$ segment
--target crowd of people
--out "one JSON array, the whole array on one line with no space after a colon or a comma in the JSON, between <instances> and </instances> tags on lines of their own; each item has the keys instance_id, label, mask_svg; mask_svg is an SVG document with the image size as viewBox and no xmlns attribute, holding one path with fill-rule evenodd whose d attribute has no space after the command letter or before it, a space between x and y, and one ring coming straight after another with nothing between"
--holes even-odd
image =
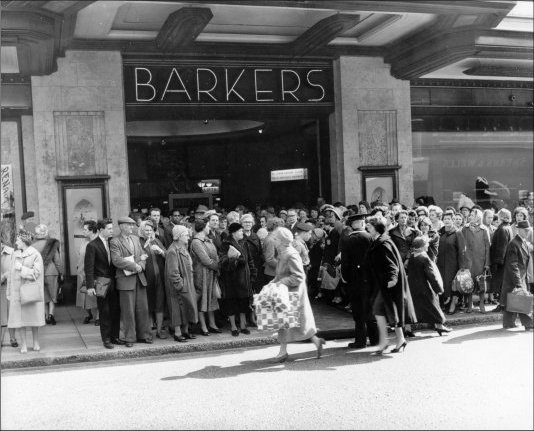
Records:
<instances>
[{"instance_id":1,"label":"crowd of people","mask_svg":"<svg viewBox=\"0 0 534 431\"><path fill-rule=\"evenodd\" d=\"M357 336L348 346L355 349L375 345L378 356L387 350L387 326L395 332L395 346L390 352L402 352L407 346L406 337L414 336L410 324L418 322L430 323L440 335L452 331L446 324L446 316L460 312L471 313L476 305L483 314L488 304L498 305L493 311L503 311L503 328L513 328L518 314L506 312L506 294L517 287L531 290L534 282L531 216L525 207L517 207L512 213L504 208L496 212L476 206L448 207L444 210L436 205L407 207L395 201L388 204L360 202L346 207L341 203L328 204L320 197L315 207L307 208L300 205L290 208L258 207L251 211L242 205L229 212L200 205L184 215L177 208L163 218L161 209L154 207L145 212L135 211L117 220L119 234L114 236L113 220L85 220L83 230L86 238L79 251L76 305L87 311L82 323L99 325L103 345L111 350L116 344L132 347L135 342L153 343L153 336L162 339L172 336L175 341L183 343L200 335L206 337L220 334L229 322L231 336L248 335L257 322L252 299L266 284L282 282L300 293L301 327L279 332L278 337L282 347L275 361L282 362L287 359L287 343L311 338L320 357L324 340L317 337L310 301L325 301L352 312ZM38 328L46 324L55 324L54 305L57 301L57 287L64 274L57 240L49 238L46 226L38 224L31 233L20 229L14 249L2 242L2 336L7 325L12 346L18 346L15 329L20 329L21 352L27 352L25 328L32 327L34 350L39 350ZM473 293L463 294L456 288L455 279L461 270L468 270L475 286L476 304ZM21 303L21 288L30 282L42 286L42 299L28 304ZM532 330L532 315L519 314L526 330Z\"/></svg>"}]
</instances>

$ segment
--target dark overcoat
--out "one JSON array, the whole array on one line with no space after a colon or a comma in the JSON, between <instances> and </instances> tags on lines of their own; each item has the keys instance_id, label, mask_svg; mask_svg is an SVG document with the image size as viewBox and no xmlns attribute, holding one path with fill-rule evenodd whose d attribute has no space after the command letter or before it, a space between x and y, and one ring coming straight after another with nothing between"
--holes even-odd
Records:
<instances>
[{"instance_id":1,"label":"dark overcoat","mask_svg":"<svg viewBox=\"0 0 534 431\"><path fill-rule=\"evenodd\" d=\"M349 294L352 298L354 293L358 290L366 290L367 284L366 273L364 263L367 252L372 243L372 238L370 234L364 230L351 232L341 243L341 273L343 280L347 283Z\"/></svg>"},{"instance_id":2,"label":"dark overcoat","mask_svg":"<svg viewBox=\"0 0 534 431\"><path fill-rule=\"evenodd\" d=\"M493 239L490 248L490 259L492 276L490 286L490 293L500 293L501 291L504 269L504 260L507 246L514 237L513 230L509 222L503 222L498 227L493 236Z\"/></svg>"},{"instance_id":3,"label":"dark overcoat","mask_svg":"<svg viewBox=\"0 0 534 431\"><path fill-rule=\"evenodd\" d=\"M237 242L231 235L227 239L222 242L219 261L220 267L220 280L223 300L232 299L247 298L253 295L251 282L256 278L256 269L252 257L248 254L248 249L244 241ZM230 245L234 246L241 254L239 257L228 257L228 252Z\"/></svg>"},{"instance_id":4,"label":"dark overcoat","mask_svg":"<svg viewBox=\"0 0 534 431\"><path fill-rule=\"evenodd\" d=\"M408 280L417 319L418 322L434 324L443 324L446 319L440 307L438 294L443 293L443 282L437 266L430 258L427 253L421 253L410 257L408 265Z\"/></svg>"},{"instance_id":5,"label":"dark overcoat","mask_svg":"<svg viewBox=\"0 0 534 431\"><path fill-rule=\"evenodd\" d=\"M443 227L440 231L440 233L437 260L437 266L443 281L443 286L444 290L443 297L446 298L450 297L452 292L452 283L459 269L465 267L464 261L465 247L465 242L462 232L455 227L453 227L448 231Z\"/></svg>"},{"instance_id":6,"label":"dark overcoat","mask_svg":"<svg viewBox=\"0 0 534 431\"><path fill-rule=\"evenodd\" d=\"M439 253L439 233L435 231L432 230L428 232L429 244L427 253L429 258L434 262L436 262L438 253Z\"/></svg>"},{"instance_id":7,"label":"dark overcoat","mask_svg":"<svg viewBox=\"0 0 534 431\"><path fill-rule=\"evenodd\" d=\"M402 234L399 226L398 225L389 231L389 235L391 239L397 248L399 252L403 262L408 258L412 247L412 243L414 239L418 236L419 232L413 228L410 234L406 236Z\"/></svg>"},{"instance_id":8,"label":"dark overcoat","mask_svg":"<svg viewBox=\"0 0 534 431\"><path fill-rule=\"evenodd\" d=\"M482 224L476 227L467 226L463 228L462 232L464 236L466 245L466 251L465 256L466 266L470 271L474 282L476 276L480 275L484 272L484 268L490 266L490 247L489 230Z\"/></svg>"},{"instance_id":9,"label":"dark overcoat","mask_svg":"<svg viewBox=\"0 0 534 431\"><path fill-rule=\"evenodd\" d=\"M377 294L380 293L383 299L386 312L386 319L390 325L403 326L405 323L417 321L410 292L408 285L408 281L401 256L395 245L387 234L383 234L374 240L368 252L367 267L369 280L372 284L373 293ZM387 286L390 281L395 281L394 287L388 288Z\"/></svg>"},{"instance_id":10,"label":"dark overcoat","mask_svg":"<svg viewBox=\"0 0 534 431\"><path fill-rule=\"evenodd\" d=\"M527 243L517 234L507 246L504 262L504 269L502 286L500 298L500 303L506 308L507 294L516 288L520 288L528 290L527 281L527 271L530 254Z\"/></svg>"},{"instance_id":11,"label":"dark overcoat","mask_svg":"<svg viewBox=\"0 0 534 431\"><path fill-rule=\"evenodd\" d=\"M263 268L264 261L262 247L261 242L259 238L256 233L252 232L249 236L245 235L243 240L246 245L248 253L253 260L256 271L258 271ZM255 293L259 292L263 286L263 278L256 276L254 281L252 283L252 287Z\"/></svg>"}]
</instances>

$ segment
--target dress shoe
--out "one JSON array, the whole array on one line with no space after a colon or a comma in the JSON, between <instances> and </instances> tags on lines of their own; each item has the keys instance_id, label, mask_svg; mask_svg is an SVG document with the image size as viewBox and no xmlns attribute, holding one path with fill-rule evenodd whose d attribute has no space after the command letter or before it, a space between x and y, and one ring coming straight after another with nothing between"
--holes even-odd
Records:
<instances>
[{"instance_id":1,"label":"dress shoe","mask_svg":"<svg viewBox=\"0 0 534 431\"><path fill-rule=\"evenodd\" d=\"M274 358L269 362L273 363L282 363L286 362L289 356L286 352L284 355L278 356Z\"/></svg>"},{"instance_id":2,"label":"dress shoe","mask_svg":"<svg viewBox=\"0 0 534 431\"><path fill-rule=\"evenodd\" d=\"M165 332L161 331L156 333L156 337L160 339L167 339L168 337L168 336Z\"/></svg>"},{"instance_id":3,"label":"dress shoe","mask_svg":"<svg viewBox=\"0 0 534 431\"><path fill-rule=\"evenodd\" d=\"M90 322L93 318L91 315L89 315L85 317L83 321L84 324L89 324Z\"/></svg>"},{"instance_id":4,"label":"dress shoe","mask_svg":"<svg viewBox=\"0 0 534 431\"><path fill-rule=\"evenodd\" d=\"M440 335L438 336L442 336L442 333L448 333L452 331L452 328L447 327L443 326L442 328L437 328L436 326L435 331Z\"/></svg>"},{"instance_id":5,"label":"dress shoe","mask_svg":"<svg viewBox=\"0 0 534 431\"><path fill-rule=\"evenodd\" d=\"M239 336L239 330L235 329L237 330L232 330L231 332L232 336L236 337Z\"/></svg>"},{"instance_id":6,"label":"dress shoe","mask_svg":"<svg viewBox=\"0 0 534 431\"><path fill-rule=\"evenodd\" d=\"M114 347L114 345L110 342L112 341L107 341L103 343L103 346L108 349L113 349Z\"/></svg>"},{"instance_id":7,"label":"dress shoe","mask_svg":"<svg viewBox=\"0 0 534 431\"><path fill-rule=\"evenodd\" d=\"M503 329L510 329L515 328L518 326L514 324L515 325L503 325Z\"/></svg>"},{"instance_id":8,"label":"dress shoe","mask_svg":"<svg viewBox=\"0 0 534 431\"><path fill-rule=\"evenodd\" d=\"M364 344L354 342L350 342L347 347L353 349L362 349L366 347L366 345Z\"/></svg>"},{"instance_id":9,"label":"dress shoe","mask_svg":"<svg viewBox=\"0 0 534 431\"><path fill-rule=\"evenodd\" d=\"M100 322L99 319L96 319L94 323L95 326L100 326Z\"/></svg>"},{"instance_id":10,"label":"dress shoe","mask_svg":"<svg viewBox=\"0 0 534 431\"><path fill-rule=\"evenodd\" d=\"M11 347L15 347L14 348L18 347L18 343L16 339L14 338L10 338L10 343Z\"/></svg>"},{"instance_id":11,"label":"dress shoe","mask_svg":"<svg viewBox=\"0 0 534 431\"><path fill-rule=\"evenodd\" d=\"M403 330L404 334L405 337L414 338L415 336L415 334L410 330Z\"/></svg>"},{"instance_id":12,"label":"dress shoe","mask_svg":"<svg viewBox=\"0 0 534 431\"><path fill-rule=\"evenodd\" d=\"M196 339L196 336L194 334L188 333L183 333L183 336L187 339Z\"/></svg>"},{"instance_id":13,"label":"dress shoe","mask_svg":"<svg viewBox=\"0 0 534 431\"><path fill-rule=\"evenodd\" d=\"M200 330L201 335L206 336L210 336L210 332L209 331L205 331L201 329L201 332Z\"/></svg>"},{"instance_id":14,"label":"dress shoe","mask_svg":"<svg viewBox=\"0 0 534 431\"><path fill-rule=\"evenodd\" d=\"M241 329L240 332L244 334L248 335L250 334L250 330L247 328L243 328L245 329Z\"/></svg>"},{"instance_id":15,"label":"dress shoe","mask_svg":"<svg viewBox=\"0 0 534 431\"><path fill-rule=\"evenodd\" d=\"M407 341L404 341L400 346L391 350L391 353L402 353L405 349L407 345Z\"/></svg>"},{"instance_id":16,"label":"dress shoe","mask_svg":"<svg viewBox=\"0 0 534 431\"><path fill-rule=\"evenodd\" d=\"M148 338L142 341L145 343L148 344L153 344L153 339Z\"/></svg>"},{"instance_id":17,"label":"dress shoe","mask_svg":"<svg viewBox=\"0 0 534 431\"><path fill-rule=\"evenodd\" d=\"M117 338L111 341L112 344L120 345L124 345L128 342L126 342Z\"/></svg>"},{"instance_id":18,"label":"dress shoe","mask_svg":"<svg viewBox=\"0 0 534 431\"><path fill-rule=\"evenodd\" d=\"M389 346L389 344L386 344L383 348L379 348L379 349L371 353L371 355L376 356L382 356L385 352L385 351Z\"/></svg>"},{"instance_id":19,"label":"dress shoe","mask_svg":"<svg viewBox=\"0 0 534 431\"><path fill-rule=\"evenodd\" d=\"M209 328L208 326L208 331L211 333L217 333L219 334L223 332L218 328L214 328L210 326Z\"/></svg>"},{"instance_id":20,"label":"dress shoe","mask_svg":"<svg viewBox=\"0 0 534 431\"><path fill-rule=\"evenodd\" d=\"M187 338L186 337L182 335L178 336L174 335L173 337L175 341L180 342L186 342L187 340Z\"/></svg>"},{"instance_id":21,"label":"dress shoe","mask_svg":"<svg viewBox=\"0 0 534 431\"><path fill-rule=\"evenodd\" d=\"M133 347L133 343L129 342L125 342L124 346L125 344L125 348L126 347L130 348Z\"/></svg>"},{"instance_id":22,"label":"dress shoe","mask_svg":"<svg viewBox=\"0 0 534 431\"><path fill-rule=\"evenodd\" d=\"M56 321L53 315L49 315L49 318L50 324L55 325L56 325L57 322Z\"/></svg>"}]
</instances>

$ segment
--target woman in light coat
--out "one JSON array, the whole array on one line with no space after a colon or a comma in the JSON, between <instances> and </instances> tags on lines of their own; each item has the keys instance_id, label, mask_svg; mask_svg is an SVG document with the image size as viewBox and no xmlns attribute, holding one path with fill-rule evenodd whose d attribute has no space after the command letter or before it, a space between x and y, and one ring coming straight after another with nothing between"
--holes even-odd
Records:
<instances>
[{"instance_id":1,"label":"woman in light coat","mask_svg":"<svg viewBox=\"0 0 534 431\"><path fill-rule=\"evenodd\" d=\"M195 229L196 233L191 242L191 255L193 262L194 282L198 300L199 321L202 335L208 336L212 333L222 333L215 323L214 311L219 309L219 305L218 300L221 296L220 288L217 280L219 265L219 260L217 250L213 242L208 236L209 230L209 226L205 220L197 220L195 223ZM205 314L208 313L209 325L209 329L206 325Z\"/></svg>"},{"instance_id":2,"label":"woman in light coat","mask_svg":"<svg viewBox=\"0 0 534 431\"><path fill-rule=\"evenodd\" d=\"M83 232L85 239L80 246L78 255L77 272L77 285L76 306L86 310L87 314L83 321L84 324L88 324L91 320L95 319L95 326L98 326L99 322L99 317L96 296L88 295L80 291L81 287L85 284L85 278L84 263L86 248L88 243L97 237L96 221L90 220L83 224Z\"/></svg>"},{"instance_id":3,"label":"woman in light coat","mask_svg":"<svg viewBox=\"0 0 534 431\"><path fill-rule=\"evenodd\" d=\"M171 326L174 327L174 340L180 342L184 342L188 339L193 339L197 338L189 331L189 323L195 324L198 320L198 316L195 287L193 280L193 266L191 257L188 251L188 244L190 236L189 230L185 226L175 225L172 230L173 241L167 250L165 265L165 282L167 301Z\"/></svg>"},{"instance_id":4,"label":"woman in light coat","mask_svg":"<svg viewBox=\"0 0 534 431\"><path fill-rule=\"evenodd\" d=\"M45 325L44 288L44 274L43 261L41 255L36 249L32 247L33 237L31 233L20 230L17 236L16 243L17 250L12 255L12 262L10 269L6 294L9 301L9 309L8 328L13 328L18 329L21 342L21 353L27 353L26 334L26 328L31 326L33 338L33 351L39 351L40 347L38 337L38 328ZM41 300L27 304L21 304L20 290L22 285L30 282L35 282L41 294Z\"/></svg>"},{"instance_id":5,"label":"woman in light coat","mask_svg":"<svg viewBox=\"0 0 534 431\"><path fill-rule=\"evenodd\" d=\"M301 259L296 249L291 245L293 241L293 235L289 229L282 227L278 227L273 233L273 237L278 255L278 260L275 277L271 282L278 285L282 284L288 287L289 292L298 292L299 300L299 307L298 305L300 327L285 329L278 330L278 340L281 346L279 354L274 358L274 362L284 362L288 359L287 344L291 342L295 342L310 339L314 344L317 350L317 358L321 357L325 340L316 336L317 331L312 309L308 297L306 283L306 277Z\"/></svg>"},{"instance_id":6,"label":"woman in light coat","mask_svg":"<svg viewBox=\"0 0 534 431\"><path fill-rule=\"evenodd\" d=\"M483 212L477 208L471 210L469 218L469 225L465 226L462 231L465 241L466 246L465 255L466 268L470 270L474 285L477 286L476 277L482 274L490 268L490 235L488 230L482 222ZM465 313L471 313L473 308L472 299L473 294L467 295L468 307ZM485 313L484 300L485 291L480 294L480 312Z\"/></svg>"}]
</instances>

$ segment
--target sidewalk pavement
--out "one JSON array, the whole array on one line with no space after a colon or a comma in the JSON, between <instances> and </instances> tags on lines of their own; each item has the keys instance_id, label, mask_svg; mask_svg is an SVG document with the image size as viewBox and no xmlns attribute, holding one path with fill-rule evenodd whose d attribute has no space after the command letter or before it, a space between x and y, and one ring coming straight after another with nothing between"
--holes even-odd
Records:
<instances>
[{"instance_id":1,"label":"sidewalk pavement","mask_svg":"<svg viewBox=\"0 0 534 431\"><path fill-rule=\"evenodd\" d=\"M28 350L26 354L20 353L20 347L14 348L10 346L8 332L2 341L1 358L1 369L9 369L84 362L102 361L166 355L196 351L204 351L272 344L277 342L272 332L260 331L250 327L251 334L234 337L230 334L229 325L222 327L223 334L212 334L206 337L196 333L197 338L183 343L176 342L172 337L162 340L154 337L154 344L137 343L131 348L117 345L111 350L103 347L99 329L93 323L83 324L85 310L72 306L57 306L55 316L58 325L47 325L39 330L41 352L33 352L31 331L27 330ZM350 338L354 337L354 323L351 314L337 307L320 302L312 302L313 309L319 336L329 339ZM477 311L468 314L461 312L448 317L447 325L451 326L497 322L502 319L502 313L487 312L485 315ZM426 324L411 325L415 331L431 327ZM485 307L489 311L494 309L495 305L489 305Z\"/></svg>"}]
</instances>

